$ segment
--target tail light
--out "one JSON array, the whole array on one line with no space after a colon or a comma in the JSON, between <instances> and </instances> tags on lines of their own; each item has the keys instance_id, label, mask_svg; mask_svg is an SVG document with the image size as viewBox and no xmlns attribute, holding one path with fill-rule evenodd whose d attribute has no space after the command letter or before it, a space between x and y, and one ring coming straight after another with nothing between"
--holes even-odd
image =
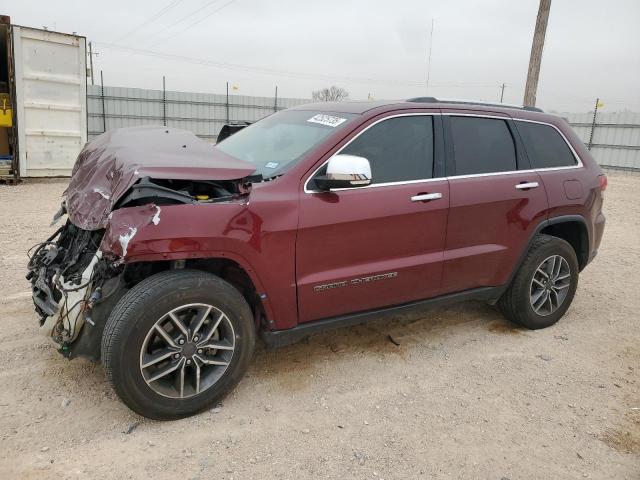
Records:
<instances>
[{"instance_id":1,"label":"tail light","mask_svg":"<svg viewBox=\"0 0 640 480\"><path fill-rule=\"evenodd\" d=\"M600 189L603 193L605 191L608 185L608 180L606 175L603 174L598 176Z\"/></svg>"}]
</instances>

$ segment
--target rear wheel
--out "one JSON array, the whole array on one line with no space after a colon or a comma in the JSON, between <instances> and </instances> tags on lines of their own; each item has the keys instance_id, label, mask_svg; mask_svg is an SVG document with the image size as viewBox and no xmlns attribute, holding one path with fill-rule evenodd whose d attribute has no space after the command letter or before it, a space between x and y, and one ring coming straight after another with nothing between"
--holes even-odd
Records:
<instances>
[{"instance_id":1,"label":"rear wheel","mask_svg":"<svg viewBox=\"0 0 640 480\"><path fill-rule=\"evenodd\" d=\"M153 419L170 419L184 417L206 408L220 399L233 388L246 372L254 349L255 329L249 305L236 289L221 279L205 272L190 270L174 270L152 276L134 287L119 301L107 321L102 342L102 360L111 384L124 403L139 414Z\"/></svg>"},{"instance_id":2,"label":"rear wheel","mask_svg":"<svg viewBox=\"0 0 640 480\"><path fill-rule=\"evenodd\" d=\"M511 321L532 329L544 328L554 324L563 316L571 304L577 288L579 272L579 266L574 249L569 243L559 238L546 235L539 235L534 241L525 259L508 289L503 295L499 302L499 306L504 315Z\"/></svg>"}]
</instances>

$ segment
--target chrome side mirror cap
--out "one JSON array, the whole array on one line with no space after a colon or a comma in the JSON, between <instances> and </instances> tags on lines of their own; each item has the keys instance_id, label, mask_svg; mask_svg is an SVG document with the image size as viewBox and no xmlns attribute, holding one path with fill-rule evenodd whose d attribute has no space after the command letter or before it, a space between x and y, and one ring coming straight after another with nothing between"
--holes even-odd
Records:
<instances>
[{"instance_id":1,"label":"chrome side mirror cap","mask_svg":"<svg viewBox=\"0 0 640 480\"><path fill-rule=\"evenodd\" d=\"M339 154L330 158L327 167L325 175L319 176L315 178L315 182L318 188L323 191L340 188L352 188L370 185L372 180L371 169L369 160L363 157L345 154Z\"/></svg>"}]
</instances>

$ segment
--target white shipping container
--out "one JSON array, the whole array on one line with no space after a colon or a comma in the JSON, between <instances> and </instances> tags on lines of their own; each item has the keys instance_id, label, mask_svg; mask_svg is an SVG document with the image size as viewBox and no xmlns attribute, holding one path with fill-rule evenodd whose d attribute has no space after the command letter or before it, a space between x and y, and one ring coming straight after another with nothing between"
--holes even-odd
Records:
<instances>
[{"instance_id":1,"label":"white shipping container","mask_svg":"<svg viewBox=\"0 0 640 480\"><path fill-rule=\"evenodd\" d=\"M20 177L68 176L81 149L87 140L86 61L86 39L79 36L13 25L11 29L15 84L15 101Z\"/></svg>"}]
</instances>

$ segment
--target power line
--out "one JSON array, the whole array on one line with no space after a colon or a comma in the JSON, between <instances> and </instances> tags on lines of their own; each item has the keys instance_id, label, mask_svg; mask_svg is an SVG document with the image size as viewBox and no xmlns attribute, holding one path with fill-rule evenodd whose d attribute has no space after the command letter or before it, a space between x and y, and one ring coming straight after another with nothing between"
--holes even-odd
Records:
<instances>
[{"instance_id":1,"label":"power line","mask_svg":"<svg viewBox=\"0 0 640 480\"><path fill-rule=\"evenodd\" d=\"M209 7L214 4L220 2L220 0L208 0L205 4L176 20L172 22L169 26L159 29L147 36L146 40L152 43L148 43L147 47L157 45L155 44L165 41L161 39L162 35L171 30L177 27L185 21L190 19Z\"/></svg>"},{"instance_id":2,"label":"power line","mask_svg":"<svg viewBox=\"0 0 640 480\"><path fill-rule=\"evenodd\" d=\"M109 48L126 52L133 54L199 65L231 70L270 75L315 80L324 80L332 82L340 81L363 84L395 85L406 86L424 87L426 82L411 82L391 80L382 80L378 78L339 76L301 72L223 62L218 62L206 59L166 53L148 50L102 42L93 42L105 48ZM453 82L447 83L430 84L434 87L468 88L472 87L483 88L496 88L496 83Z\"/></svg>"},{"instance_id":3,"label":"power line","mask_svg":"<svg viewBox=\"0 0 640 480\"><path fill-rule=\"evenodd\" d=\"M211 5L220 1L221 0L211 0L201 7L184 16L173 23L173 25L179 24L180 23L189 18L190 18L201 11L207 8Z\"/></svg>"},{"instance_id":4,"label":"power line","mask_svg":"<svg viewBox=\"0 0 640 480\"><path fill-rule=\"evenodd\" d=\"M173 22L169 27L158 30L151 34L147 36L147 40L151 38L151 39L167 31L167 28L172 28L186 20L190 18L204 9L215 3L220 0L209 0L206 4L199 8L191 12L179 19Z\"/></svg>"},{"instance_id":5,"label":"power line","mask_svg":"<svg viewBox=\"0 0 640 480\"><path fill-rule=\"evenodd\" d=\"M183 29L173 34L150 45L149 44L149 48L153 47L174 37L188 30L194 26L202 22L216 13L220 11L235 2L237 0L230 0L225 4L209 13L203 17L192 23Z\"/></svg>"},{"instance_id":6,"label":"power line","mask_svg":"<svg viewBox=\"0 0 640 480\"><path fill-rule=\"evenodd\" d=\"M118 43L132 34L137 32L141 28L146 25L152 22L176 6L184 0L172 0L170 3L138 25L116 39L111 43Z\"/></svg>"}]
</instances>

